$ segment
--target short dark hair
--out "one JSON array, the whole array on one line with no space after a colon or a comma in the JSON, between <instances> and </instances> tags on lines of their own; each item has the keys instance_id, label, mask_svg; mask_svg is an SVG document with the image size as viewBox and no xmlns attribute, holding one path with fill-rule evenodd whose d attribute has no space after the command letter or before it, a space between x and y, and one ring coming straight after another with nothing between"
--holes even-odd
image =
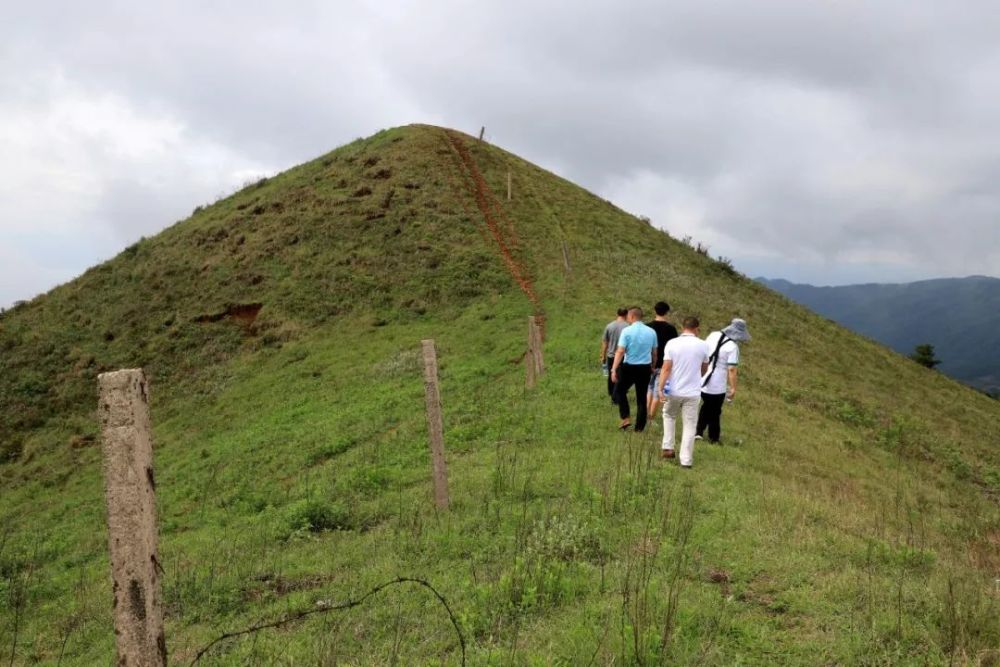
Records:
<instances>
[{"instance_id":1,"label":"short dark hair","mask_svg":"<svg viewBox=\"0 0 1000 667\"><path fill-rule=\"evenodd\" d=\"M629 313L633 315L639 319L641 319L644 315L642 308L638 306L633 306L629 308Z\"/></svg>"},{"instance_id":2,"label":"short dark hair","mask_svg":"<svg viewBox=\"0 0 1000 667\"><path fill-rule=\"evenodd\" d=\"M664 301L658 301L654 306L654 312L659 316L664 316L670 311L670 307L668 303Z\"/></svg>"},{"instance_id":3,"label":"short dark hair","mask_svg":"<svg viewBox=\"0 0 1000 667\"><path fill-rule=\"evenodd\" d=\"M696 329L700 327L700 322L698 318L694 316L688 316L683 319L682 325L683 329L692 330Z\"/></svg>"},{"instance_id":4,"label":"short dark hair","mask_svg":"<svg viewBox=\"0 0 1000 667\"><path fill-rule=\"evenodd\" d=\"M628 309L623 307L619 307L617 310L617 314L619 317L623 317L627 316L628 312Z\"/></svg>"}]
</instances>

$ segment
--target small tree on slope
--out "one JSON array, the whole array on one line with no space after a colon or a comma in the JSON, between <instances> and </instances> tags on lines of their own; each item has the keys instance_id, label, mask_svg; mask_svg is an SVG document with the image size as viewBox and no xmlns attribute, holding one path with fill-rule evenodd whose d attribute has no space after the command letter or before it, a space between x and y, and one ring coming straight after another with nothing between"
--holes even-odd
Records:
<instances>
[{"instance_id":1,"label":"small tree on slope","mask_svg":"<svg viewBox=\"0 0 1000 667\"><path fill-rule=\"evenodd\" d=\"M942 362L935 357L934 348L932 344L920 344L915 347L914 351L910 356L911 359L924 366L933 369Z\"/></svg>"}]
</instances>

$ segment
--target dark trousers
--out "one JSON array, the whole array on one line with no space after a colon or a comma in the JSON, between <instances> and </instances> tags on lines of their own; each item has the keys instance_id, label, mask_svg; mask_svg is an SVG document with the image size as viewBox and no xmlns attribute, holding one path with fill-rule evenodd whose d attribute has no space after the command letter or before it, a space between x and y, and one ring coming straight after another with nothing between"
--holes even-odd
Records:
<instances>
[{"instance_id":1,"label":"dark trousers","mask_svg":"<svg viewBox=\"0 0 1000 667\"><path fill-rule=\"evenodd\" d=\"M623 420L630 416L630 409L628 395L630 388L634 385L636 390L637 410L636 420L634 424L634 430L638 432L644 429L647 419L646 395L651 375L651 368L649 364L634 365L623 363L618 368L618 380L615 390L620 416Z\"/></svg>"},{"instance_id":2,"label":"dark trousers","mask_svg":"<svg viewBox=\"0 0 1000 667\"><path fill-rule=\"evenodd\" d=\"M612 402L616 402L615 391L615 384L611 378L611 368L613 367L614 357L610 356L606 358L608 371L607 382L607 389L608 395L612 398Z\"/></svg>"},{"instance_id":3,"label":"dark trousers","mask_svg":"<svg viewBox=\"0 0 1000 667\"><path fill-rule=\"evenodd\" d=\"M709 394L704 392L701 394L702 402L700 409L696 431L698 435L703 435L704 429L708 428L708 440L712 442L718 442L721 435L721 414L726 394Z\"/></svg>"}]
</instances>

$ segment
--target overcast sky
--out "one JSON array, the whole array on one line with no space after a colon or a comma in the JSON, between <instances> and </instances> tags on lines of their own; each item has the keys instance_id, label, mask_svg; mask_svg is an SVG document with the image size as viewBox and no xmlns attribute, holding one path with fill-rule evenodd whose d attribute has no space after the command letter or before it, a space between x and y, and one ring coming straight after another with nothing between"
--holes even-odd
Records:
<instances>
[{"instance_id":1,"label":"overcast sky","mask_svg":"<svg viewBox=\"0 0 1000 667\"><path fill-rule=\"evenodd\" d=\"M586 187L679 236L692 235L748 274L827 284L1000 273L1000 12L993 1L754 0L607 2L340 1L336 2L0 2L0 306L36 295L188 215L192 209L261 174L277 172L385 127L425 121L475 132L485 124L488 139Z\"/></svg>"}]
</instances>

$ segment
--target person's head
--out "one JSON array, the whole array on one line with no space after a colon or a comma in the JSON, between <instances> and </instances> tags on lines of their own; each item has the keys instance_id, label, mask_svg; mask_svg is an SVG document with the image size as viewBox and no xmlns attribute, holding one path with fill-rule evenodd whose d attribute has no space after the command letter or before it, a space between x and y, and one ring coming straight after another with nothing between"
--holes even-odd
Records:
<instances>
[{"instance_id":1,"label":"person's head","mask_svg":"<svg viewBox=\"0 0 1000 667\"><path fill-rule=\"evenodd\" d=\"M628 309L626 308L621 307L617 309L617 317L622 319L626 318L628 313Z\"/></svg>"},{"instance_id":2,"label":"person's head","mask_svg":"<svg viewBox=\"0 0 1000 667\"><path fill-rule=\"evenodd\" d=\"M664 301L658 301L654 306L654 310L655 314L659 317L665 317L670 310L669 304Z\"/></svg>"},{"instance_id":3,"label":"person's head","mask_svg":"<svg viewBox=\"0 0 1000 667\"><path fill-rule=\"evenodd\" d=\"M749 341L751 337L748 331L745 320L738 318L734 318L729 326L723 329L722 333L732 340L742 342Z\"/></svg>"},{"instance_id":4,"label":"person's head","mask_svg":"<svg viewBox=\"0 0 1000 667\"><path fill-rule=\"evenodd\" d=\"M641 321L644 315L643 310L637 306L632 306L628 311L627 321L630 323Z\"/></svg>"},{"instance_id":5,"label":"person's head","mask_svg":"<svg viewBox=\"0 0 1000 667\"><path fill-rule=\"evenodd\" d=\"M700 322L698 318L693 316L688 316L683 319L682 323L682 327L685 332L692 333L697 333L700 327Z\"/></svg>"}]
</instances>

